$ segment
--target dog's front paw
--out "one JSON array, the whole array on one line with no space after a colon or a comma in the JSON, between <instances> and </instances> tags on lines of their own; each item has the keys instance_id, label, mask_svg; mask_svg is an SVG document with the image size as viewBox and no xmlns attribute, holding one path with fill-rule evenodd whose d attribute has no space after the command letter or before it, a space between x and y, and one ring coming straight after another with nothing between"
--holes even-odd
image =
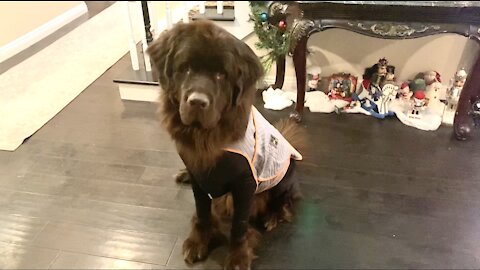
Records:
<instances>
[{"instance_id":1,"label":"dog's front paw","mask_svg":"<svg viewBox=\"0 0 480 270\"><path fill-rule=\"evenodd\" d=\"M183 184L187 184L191 183L191 179L190 175L186 169L184 169L179 172L179 173L174 176L177 183Z\"/></svg>"},{"instance_id":2,"label":"dog's front paw","mask_svg":"<svg viewBox=\"0 0 480 270\"><path fill-rule=\"evenodd\" d=\"M276 228L279 222L278 216L276 215L270 215L266 220L264 223L264 227L266 231L271 231Z\"/></svg>"},{"instance_id":3,"label":"dog's front paw","mask_svg":"<svg viewBox=\"0 0 480 270\"><path fill-rule=\"evenodd\" d=\"M208 248L208 244L192 239L193 238L189 238L183 242L183 254L185 262L190 265L196 262L204 260L207 258L209 249Z\"/></svg>"},{"instance_id":4,"label":"dog's front paw","mask_svg":"<svg viewBox=\"0 0 480 270\"><path fill-rule=\"evenodd\" d=\"M271 231L277 227L279 223L290 222L291 222L293 218L293 214L289 206L285 204L282 207L278 212L273 213L266 218L264 223L264 227L266 231Z\"/></svg>"},{"instance_id":5,"label":"dog's front paw","mask_svg":"<svg viewBox=\"0 0 480 270\"><path fill-rule=\"evenodd\" d=\"M232 249L229 254L226 261L224 269L233 270L242 270L251 269L251 266L252 262L256 257L253 252L253 249L247 246L247 242L245 244L239 247L235 248Z\"/></svg>"}]
</instances>

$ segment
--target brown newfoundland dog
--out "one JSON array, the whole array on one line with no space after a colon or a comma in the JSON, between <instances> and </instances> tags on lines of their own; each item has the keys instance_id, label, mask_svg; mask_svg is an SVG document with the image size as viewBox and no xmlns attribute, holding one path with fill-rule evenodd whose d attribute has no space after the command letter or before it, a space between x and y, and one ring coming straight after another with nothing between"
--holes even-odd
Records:
<instances>
[{"instance_id":1,"label":"brown newfoundland dog","mask_svg":"<svg viewBox=\"0 0 480 270\"><path fill-rule=\"evenodd\" d=\"M190 264L205 259L214 240L223 237L220 228L221 223L230 225L230 252L225 265L227 269L245 269L250 268L259 234L257 230L272 230L279 222L292 220L292 205L300 196L295 175L295 160L302 159L299 151L305 139L305 132L291 120L281 120L274 129L253 106L257 82L263 75L263 69L259 59L250 47L223 29L208 21L196 21L188 24L179 23L169 30L164 32L149 46L148 51L158 75L161 88L159 112L164 126L175 142L179 154L187 168L176 176L178 181L191 183L196 205L196 213L192 220L192 231L183 244L183 253L185 261Z\"/></svg>"}]
</instances>

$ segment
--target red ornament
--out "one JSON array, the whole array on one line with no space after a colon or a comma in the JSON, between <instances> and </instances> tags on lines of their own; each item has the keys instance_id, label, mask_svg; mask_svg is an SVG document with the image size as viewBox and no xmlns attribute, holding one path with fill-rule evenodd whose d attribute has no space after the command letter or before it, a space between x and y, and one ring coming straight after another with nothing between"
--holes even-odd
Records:
<instances>
[{"instance_id":1,"label":"red ornament","mask_svg":"<svg viewBox=\"0 0 480 270\"><path fill-rule=\"evenodd\" d=\"M286 29L286 25L287 26L285 21L281 20L280 22L279 20L278 27L283 30Z\"/></svg>"}]
</instances>

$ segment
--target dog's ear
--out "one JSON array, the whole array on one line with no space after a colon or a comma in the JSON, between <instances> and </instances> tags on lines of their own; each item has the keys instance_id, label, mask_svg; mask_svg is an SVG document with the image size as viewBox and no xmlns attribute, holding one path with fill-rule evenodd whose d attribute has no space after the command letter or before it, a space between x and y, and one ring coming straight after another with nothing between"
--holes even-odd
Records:
<instances>
[{"instance_id":1,"label":"dog's ear","mask_svg":"<svg viewBox=\"0 0 480 270\"><path fill-rule=\"evenodd\" d=\"M150 44L146 52L150 56L152 63L154 67L158 73L159 78L159 82L162 88L166 90L170 88L169 86L173 73L174 60L177 48L179 37L179 33L178 26L168 30L163 31L158 38Z\"/></svg>"},{"instance_id":2,"label":"dog's ear","mask_svg":"<svg viewBox=\"0 0 480 270\"><path fill-rule=\"evenodd\" d=\"M234 80L235 87L233 95L233 102L234 106L240 103L240 99L246 94L245 91L256 91L256 84L259 79L263 77L264 73L264 70L259 58L247 44L239 40L235 40L234 45L230 48L232 48L233 57L234 61L231 65L227 66L227 71L230 75L234 75Z\"/></svg>"}]
</instances>

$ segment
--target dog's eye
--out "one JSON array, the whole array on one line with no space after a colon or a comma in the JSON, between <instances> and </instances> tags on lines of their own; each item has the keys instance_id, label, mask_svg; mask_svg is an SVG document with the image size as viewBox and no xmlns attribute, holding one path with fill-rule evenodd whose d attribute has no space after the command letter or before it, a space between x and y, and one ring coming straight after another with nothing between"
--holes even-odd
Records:
<instances>
[{"instance_id":1,"label":"dog's eye","mask_svg":"<svg viewBox=\"0 0 480 270\"><path fill-rule=\"evenodd\" d=\"M180 72L189 74L190 72L190 67L186 64L182 64L178 69Z\"/></svg>"}]
</instances>

